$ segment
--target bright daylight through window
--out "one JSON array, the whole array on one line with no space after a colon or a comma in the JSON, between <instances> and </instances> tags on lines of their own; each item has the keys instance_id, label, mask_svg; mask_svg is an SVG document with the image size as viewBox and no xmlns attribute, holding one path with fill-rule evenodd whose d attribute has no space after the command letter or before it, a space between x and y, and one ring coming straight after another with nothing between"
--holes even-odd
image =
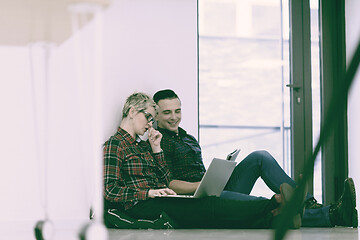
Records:
<instances>
[{"instance_id":1,"label":"bright daylight through window","mask_svg":"<svg viewBox=\"0 0 360 240\"><path fill-rule=\"evenodd\" d=\"M289 90L286 86L289 82L289 10L288 1L274 0L199 0L199 90L200 142L203 152L204 163L207 167L212 157L225 157L227 153L237 148L241 148L239 161L254 150L268 150L289 175L291 171L290 160L291 153L290 134L290 95ZM252 194L256 195L271 196L271 192L262 182L258 181ZM316 28L313 32L317 35L317 5L312 10L312 23ZM318 91L313 96L316 106L313 106L314 111L319 111L319 83L315 87ZM318 35L312 37L313 53L319 52ZM315 138L320 115L315 112L314 126ZM315 179L315 194L322 191L319 181ZM312 60L318 68L318 56L313 56ZM315 69L312 75L318 77L319 71ZM320 179L319 170L314 177Z\"/></svg>"}]
</instances>

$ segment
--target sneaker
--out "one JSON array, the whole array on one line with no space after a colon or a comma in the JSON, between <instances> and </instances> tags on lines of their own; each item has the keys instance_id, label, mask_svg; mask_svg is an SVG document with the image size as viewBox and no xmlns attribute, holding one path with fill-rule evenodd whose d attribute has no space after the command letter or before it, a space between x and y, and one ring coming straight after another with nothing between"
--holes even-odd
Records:
<instances>
[{"instance_id":1,"label":"sneaker","mask_svg":"<svg viewBox=\"0 0 360 240\"><path fill-rule=\"evenodd\" d=\"M343 193L339 199L335 204L331 205L329 212L330 218L331 223L335 226L342 226L358 228L358 216L356 208L356 197L355 186L352 178L347 178L344 182L344 189Z\"/></svg>"},{"instance_id":2,"label":"sneaker","mask_svg":"<svg viewBox=\"0 0 360 240\"><path fill-rule=\"evenodd\" d=\"M324 205L317 202L317 200L313 197L309 198L309 199L305 201L304 205L305 209L318 209L324 207Z\"/></svg>"},{"instance_id":3,"label":"sneaker","mask_svg":"<svg viewBox=\"0 0 360 240\"><path fill-rule=\"evenodd\" d=\"M130 216L125 212L118 209L108 209L104 214L104 220L105 226L109 228L128 229L170 229L179 228L179 226L163 211L160 216L156 219L136 219Z\"/></svg>"}]
</instances>

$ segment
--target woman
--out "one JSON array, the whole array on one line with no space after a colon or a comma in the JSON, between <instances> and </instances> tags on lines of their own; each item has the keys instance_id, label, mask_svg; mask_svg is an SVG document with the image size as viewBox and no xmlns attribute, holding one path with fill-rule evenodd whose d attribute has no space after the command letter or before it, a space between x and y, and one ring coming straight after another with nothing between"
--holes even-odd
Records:
<instances>
[{"instance_id":1,"label":"woman","mask_svg":"<svg viewBox=\"0 0 360 240\"><path fill-rule=\"evenodd\" d=\"M156 105L150 97L143 93L135 93L128 97L124 105L121 124L117 131L104 145L104 187L105 207L122 209L133 218L156 219L163 211L182 228L271 228L279 211L280 204L282 199L280 195L274 195L270 200L266 199L259 201L242 201L212 197L207 197L198 199L166 198L160 196L173 195L177 193L167 187L171 181L168 169L164 161L164 155L160 146L162 135L152 127ZM148 131L148 141L142 141L138 138L144 134ZM301 223L296 222L295 226L300 226Z\"/></svg>"}]
</instances>

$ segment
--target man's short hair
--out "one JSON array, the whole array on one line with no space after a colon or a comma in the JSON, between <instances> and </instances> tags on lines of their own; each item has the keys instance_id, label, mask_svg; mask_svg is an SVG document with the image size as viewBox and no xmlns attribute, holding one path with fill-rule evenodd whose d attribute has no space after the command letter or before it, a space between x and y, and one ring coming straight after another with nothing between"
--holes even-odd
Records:
<instances>
[{"instance_id":1,"label":"man's short hair","mask_svg":"<svg viewBox=\"0 0 360 240\"><path fill-rule=\"evenodd\" d=\"M169 99L174 99L176 98L180 100L178 96L173 90L169 89L164 89L166 90L161 90L155 93L153 97L153 99L157 105L160 100Z\"/></svg>"}]
</instances>

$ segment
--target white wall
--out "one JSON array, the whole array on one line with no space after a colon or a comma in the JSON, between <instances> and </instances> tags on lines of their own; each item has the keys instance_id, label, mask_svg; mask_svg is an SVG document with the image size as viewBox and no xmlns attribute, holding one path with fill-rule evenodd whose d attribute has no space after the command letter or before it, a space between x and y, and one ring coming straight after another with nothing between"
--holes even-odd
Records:
<instances>
[{"instance_id":1,"label":"white wall","mask_svg":"<svg viewBox=\"0 0 360 240\"><path fill-rule=\"evenodd\" d=\"M0 94L1 123L0 150L0 232L5 229L14 229L21 224L23 230L28 230L32 235L32 228L35 222L44 218L43 198L44 178L42 164L41 149L43 136L47 136L48 156L47 180L48 190L48 215L55 223L56 228L76 228L87 221L94 187L89 185L92 173L90 169L92 158L91 149L98 146L115 132L120 120L122 106L126 97L136 91L146 92L151 95L159 89L168 88L174 89L182 99L184 116L182 126L197 137L197 13L195 0L114 0L112 4L104 13L104 47L103 124L103 134L101 143L95 144L91 141L94 129L93 112L94 102L93 41L83 39L90 38L94 32L94 24L90 23L81 32L81 48L85 80L80 89L77 80L75 41L73 36L59 46L54 46L49 60L48 110L48 124L47 135L40 134L45 128L42 116L38 118L40 124L36 131L35 124L36 113L41 116L41 105L33 105L33 99L41 100L41 85L36 86L37 94L33 97L32 92L29 50L27 46L10 47L0 46L1 83ZM37 80L42 79L43 75L42 69L37 67L35 73ZM41 53L42 48L36 45L33 50ZM37 131L41 145L36 145ZM78 92L83 93L82 98L78 98ZM41 55L35 59L41 62ZM36 112L34 106L39 107Z\"/></svg>"},{"instance_id":2,"label":"white wall","mask_svg":"<svg viewBox=\"0 0 360 240\"><path fill-rule=\"evenodd\" d=\"M354 179L356 187L357 201L358 211L360 204L360 178L359 174L360 168L360 164L359 160L360 156L360 124L360 77L360 68L358 68L352 87L349 97L348 108L348 123L349 159L349 175ZM347 60L348 66L350 62L356 47L360 40L360 18L359 13L360 5L360 1L356 0L349 0L345 2L346 6L346 34Z\"/></svg>"},{"instance_id":3,"label":"white wall","mask_svg":"<svg viewBox=\"0 0 360 240\"><path fill-rule=\"evenodd\" d=\"M197 17L196 0L175 0L171 1L165 0L128 0L126 1L114 1L113 5L106 14L105 37L105 92L107 96L104 103L105 107L104 111L105 131L106 136L112 135L115 131L121 117L121 111L119 107L123 105L124 97L136 91L144 91L152 95L158 90L168 88L174 89L182 100L183 116L182 126L197 137L197 111L197 29L196 25Z\"/></svg>"}]
</instances>

